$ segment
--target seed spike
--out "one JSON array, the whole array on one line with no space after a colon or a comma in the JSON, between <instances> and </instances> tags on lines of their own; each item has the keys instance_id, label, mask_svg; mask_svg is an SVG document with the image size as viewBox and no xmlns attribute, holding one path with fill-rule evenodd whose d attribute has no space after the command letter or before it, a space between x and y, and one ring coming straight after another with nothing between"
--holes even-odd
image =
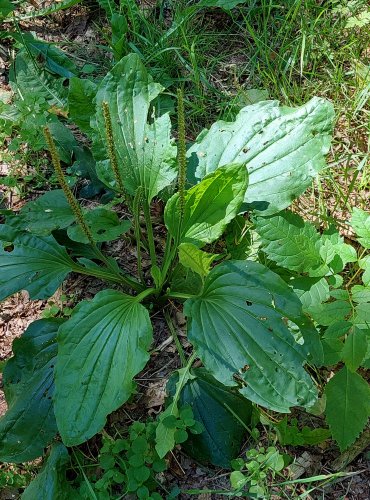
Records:
<instances>
[{"instance_id":1,"label":"seed spike","mask_svg":"<svg viewBox=\"0 0 370 500\"><path fill-rule=\"evenodd\" d=\"M52 136L48 127L44 127L44 135L51 155L52 163L54 167L60 185L73 212L79 225L91 244L95 245L94 239L92 234L88 226L85 221L81 208L78 202L74 196L66 180L65 175L62 169L58 153Z\"/></svg>"}]
</instances>

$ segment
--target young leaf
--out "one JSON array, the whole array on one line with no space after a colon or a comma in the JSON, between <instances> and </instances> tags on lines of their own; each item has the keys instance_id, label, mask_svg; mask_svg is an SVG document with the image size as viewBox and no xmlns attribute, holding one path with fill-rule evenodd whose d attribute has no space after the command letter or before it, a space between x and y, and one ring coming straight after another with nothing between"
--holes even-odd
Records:
<instances>
[{"instance_id":1,"label":"young leaf","mask_svg":"<svg viewBox=\"0 0 370 500\"><path fill-rule=\"evenodd\" d=\"M351 225L353 229L354 229L356 233L358 238L358 242L366 249L370 249L370 213L364 211L360 209L355 207L352 212Z\"/></svg>"},{"instance_id":2,"label":"young leaf","mask_svg":"<svg viewBox=\"0 0 370 500\"><path fill-rule=\"evenodd\" d=\"M285 208L311 184L312 180L325 166L324 156L329 150L334 113L332 104L320 98L315 97L306 104L298 108L279 107L278 101L266 101L242 108L234 122L219 121L213 124L209 131L200 135L196 142L188 151L188 157L195 155L198 163L195 174L198 180L218 168L228 164L239 163L246 165L250 178L249 186L245 198L248 207L263 211L264 215L276 213Z\"/></svg>"},{"instance_id":3,"label":"young leaf","mask_svg":"<svg viewBox=\"0 0 370 500\"><path fill-rule=\"evenodd\" d=\"M42 470L26 489L22 495L22 500L34 500L37 498L47 500L69 500L72 498L78 498L78 493L72 489L66 478L66 467L70 462L69 453L62 443L55 443L51 448L50 454Z\"/></svg>"},{"instance_id":4,"label":"young leaf","mask_svg":"<svg viewBox=\"0 0 370 500\"><path fill-rule=\"evenodd\" d=\"M179 259L180 263L185 267L189 268L198 274L203 278L209 273L212 262L219 257L217 254L213 254L205 252L201 250L197 247L191 243L183 243L179 245Z\"/></svg>"},{"instance_id":5,"label":"young leaf","mask_svg":"<svg viewBox=\"0 0 370 500\"><path fill-rule=\"evenodd\" d=\"M54 229L64 229L73 223L75 219L74 214L62 190L54 190L45 193L36 200L27 203L22 208L17 216L13 216L8 219L10 224L21 230L30 232L39 235L49 235Z\"/></svg>"},{"instance_id":6,"label":"young leaf","mask_svg":"<svg viewBox=\"0 0 370 500\"><path fill-rule=\"evenodd\" d=\"M131 222L128 220L120 221L116 212L103 207L99 207L89 211L85 214L85 223L89 226L95 242L99 242L112 241L119 238L121 235L129 230L131 226ZM89 243L88 238L82 230L80 225L75 225L68 228L67 233L69 238L74 241L81 243Z\"/></svg>"},{"instance_id":7,"label":"young leaf","mask_svg":"<svg viewBox=\"0 0 370 500\"><path fill-rule=\"evenodd\" d=\"M113 140L118 161L120 173L126 188L133 196L138 187L142 187L148 202L162 190L175 180L177 173L175 162L176 156L176 148L170 137L171 125L168 113L156 118L149 125L148 120L149 109L151 101L163 90L159 84L154 84L137 54L130 54L119 61L101 82L96 97L96 116L92 125L94 130L94 140L93 151L97 162L97 167L99 178L111 188L114 183L114 178L108 157L106 146L105 124L102 106L105 101L108 105L112 124Z\"/></svg>"},{"instance_id":8,"label":"young leaf","mask_svg":"<svg viewBox=\"0 0 370 500\"><path fill-rule=\"evenodd\" d=\"M210 463L225 468L230 468L230 461L238 455L245 436L245 428L242 423L249 427L252 411L252 404L244 398L223 385L214 378L203 368L191 370L194 378L185 385L180 394L179 406L190 404L193 411L194 419L202 424L204 428L203 432L199 434L190 433L187 441L181 446L187 453L198 461L205 463ZM174 392L172 380L170 378L170 393Z\"/></svg>"},{"instance_id":9,"label":"young leaf","mask_svg":"<svg viewBox=\"0 0 370 500\"><path fill-rule=\"evenodd\" d=\"M206 278L203 291L199 296L185 301L185 315L191 318L188 335L208 371L218 380L226 386L235 386L241 383L240 392L249 399L267 408L282 412L289 412L291 406L310 406L316 401L316 390L310 378L301 365L305 362L304 350L295 341L283 318L288 318L304 330L308 322L302 312L300 301L282 279L262 265L254 262L244 261L229 261L213 268Z\"/></svg>"},{"instance_id":10,"label":"young leaf","mask_svg":"<svg viewBox=\"0 0 370 500\"><path fill-rule=\"evenodd\" d=\"M33 322L19 339L15 339L13 346L14 356L7 362L3 375L4 390L9 409L0 420L0 461L19 463L35 459L43 454L43 450L57 433L57 428L54 414L52 398L54 390L54 384L53 367L55 363L57 354L56 333L63 320L55 319L46 319Z\"/></svg>"},{"instance_id":11,"label":"young leaf","mask_svg":"<svg viewBox=\"0 0 370 500\"><path fill-rule=\"evenodd\" d=\"M7 297L21 290L28 290L31 299L43 299L52 296L68 274L75 266L64 248L58 244L52 236L37 237L26 233L22 233L18 237L14 239L14 249L8 251L0 248L0 300L4 300Z\"/></svg>"},{"instance_id":12,"label":"young leaf","mask_svg":"<svg viewBox=\"0 0 370 500\"><path fill-rule=\"evenodd\" d=\"M349 447L359 435L365 426L370 415L370 388L368 384L358 373L354 373L343 367L328 383L325 388L325 393L327 398L326 411L326 419L331 429L333 438L337 441L341 451Z\"/></svg>"},{"instance_id":13,"label":"young leaf","mask_svg":"<svg viewBox=\"0 0 370 500\"><path fill-rule=\"evenodd\" d=\"M65 444L74 445L82 443L101 430L105 423L107 415L123 404L133 392L133 378L145 365L149 357L147 351L152 339L152 328L147 310L133 297L114 290L105 290L98 293L93 300L81 302L74 310L69 320L60 328L58 336L58 356L55 375L56 392L55 397L55 412L59 431Z\"/></svg>"},{"instance_id":14,"label":"young leaf","mask_svg":"<svg viewBox=\"0 0 370 500\"><path fill-rule=\"evenodd\" d=\"M304 311L309 312L324 302L329 299L330 295L328 281L324 278L313 278L304 276L291 279L289 283L293 288L294 291L301 301Z\"/></svg>"},{"instance_id":15,"label":"young leaf","mask_svg":"<svg viewBox=\"0 0 370 500\"><path fill-rule=\"evenodd\" d=\"M233 164L219 169L207 176L198 184L185 192L185 206L180 238L180 242L192 243L199 247L212 242L220 236L229 222L235 217L242 202L248 181L246 169L243 165ZM179 200L179 194L175 193L166 204L164 216L165 223L170 233L175 237L179 230L180 219Z\"/></svg>"}]
</instances>

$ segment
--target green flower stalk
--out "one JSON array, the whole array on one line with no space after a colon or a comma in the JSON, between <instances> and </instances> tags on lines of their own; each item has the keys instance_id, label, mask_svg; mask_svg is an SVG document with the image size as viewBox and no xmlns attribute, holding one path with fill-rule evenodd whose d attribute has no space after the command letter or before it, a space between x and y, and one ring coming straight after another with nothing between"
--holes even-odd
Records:
<instances>
[{"instance_id":1,"label":"green flower stalk","mask_svg":"<svg viewBox=\"0 0 370 500\"><path fill-rule=\"evenodd\" d=\"M186 174L186 149L185 126L185 119L184 102L183 93L182 89L178 89L177 93L178 103L178 159L179 171L178 180L179 202L179 206L181 221L184 215L185 203L185 196Z\"/></svg>"},{"instance_id":2,"label":"green flower stalk","mask_svg":"<svg viewBox=\"0 0 370 500\"><path fill-rule=\"evenodd\" d=\"M91 244L95 247L93 236L89 228L84 219L83 213L79 204L72 192L66 181L64 173L62 169L59 157L53 138L48 127L44 127L44 134L51 156L52 161L59 183L74 214L79 225Z\"/></svg>"},{"instance_id":3,"label":"green flower stalk","mask_svg":"<svg viewBox=\"0 0 370 500\"><path fill-rule=\"evenodd\" d=\"M108 153L110 160L115 179L120 192L123 194L124 192L124 187L123 183L118 166L117 156L115 150L113 134L111 118L108 103L103 101L102 106L103 114L105 125L106 137L107 139Z\"/></svg>"}]
</instances>

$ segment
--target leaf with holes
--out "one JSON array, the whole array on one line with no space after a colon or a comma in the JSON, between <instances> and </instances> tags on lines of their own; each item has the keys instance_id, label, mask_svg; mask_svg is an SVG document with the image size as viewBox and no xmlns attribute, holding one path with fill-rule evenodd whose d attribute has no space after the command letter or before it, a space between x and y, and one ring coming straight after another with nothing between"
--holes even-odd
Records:
<instances>
[{"instance_id":1,"label":"leaf with holes","mask_svg":"<svg viewBox=\"0 0 370 500\"><path fill-rule=\"evenodd\" d=\"M246 209L254 209L260 211L265 215L275 213L287 207L311 185L312 180L325 166L324 156L329 150L334 114L332 103L315 97L306 104L298 108L279 107L278 101L265 101L245 107L239 113L234 122L219 121L213 124L209 131L202 132L195 143L188 151L188 158L194 158L197 164L194 177L199 181L206 175L227 164L240 163L246 165L250 179L249 186L245 196Z\"/></svg>"},{"instance_id":2,"label":"leaf with holes","mask_svg":"<svg viewBox=\"0 0 370 500\"><path fill-rule=\"evenodd\" d=\"M180 242L191 243L199 247L216 240L223 232L230 221L235 217L242 202L248 181L247 173L243 165L235 164L221 168L206 177L198 184L185 192L185 202L183 220L181 226ZM180 202L179 193L175 193L166 204L164 218L166 226L172 236L176 238L180 225Z\"/></svg>"},{"instance_id":3,"label":"leaf with holes","mask_svg":"<svg viewBox=\"0 0 370 500\"><path fill-rule=\"evenodd\" d=\"M370 389L369 385L358 373L349 371L345 366L328 382L325 388L325 394L327 399L326 410L326 419L331 429L333 438L337 441L341 451L349 447L356 439L364 428L370 415Z\"/></svg>"},{"instance_id":4,"label":"leaf with holes","mask_svg":"<svg viewBox=\"0 0 370 500\"><path fill-rule=\"evenodd\" d=\"M52 296L68 274L76 267L74 263L68 255L64 247L60 246L52 236L46 236L40 237L25 233L21 233L13 241L14 248L10 250L0 248L0 301L15 293L22 290L28 290L31 299L44 299Z\"/></svg>"},{"instance_id":5,"label":"leaf with holes","mask_svg":"<svg viewBox=\"0 0 370 500\"><path fill-rule=\"evenodd\" d=\"M310 406L315 402L317 395L313 382L302 366L306 360L305 348L296 343L285 322L285 317L305 331L309 323L303 314L300 301L284 281L277 275L260 264L248 261L229 261L214 267L206 278L203 290L199 296L186 300L184 312L190 319L188 333L189 340L193 345L208 371L218 380L226 386L240 386L239 390L244 396L258 404L275 411L288 412L292 406Z\"/></svg>"},{"instance_id":6,"label":"leaf with holes","mask_svg":"<svg viewBox=\"0 0 370 500\"><path fill-rule=\"evenodd\" d=\"M133 378L145 365L149 357L148 351L152 338L152 328L147 310L133 297L114 290L105 290L100 292L90 301L83 301L74 310L70 319L63 324L58 333L58 357L55 374L55 412L59 431L65 444L69 446L82 443L101 430L105 424L107 415L122 405L131 395L134 387Z\"/></svg>"},{"instance_id":7,"label":"leaf with holes","mask_svg":"<svg viewBox=\"0 0 370 500\"><path fill-rule=\"evenodd\" d=\"M19 339L15 339L13 343L14 356L8 361L4 370L3 378L4 390L8 406L8 410L0 421L0 457L2 461L19 463L35 459L43 454L43 450L50 442L57 433L57 429L53 407L54 377L53 370L57 354L56 334L63 320L57 319L46 319L33 322Z\"/></svg>"},{"instance_id":8,"label":"leaf with holes","mask_svg":"<svg viewBox=\"0 0 370 500\"><path fill-rule=\"evenodd\" d=\"M110 187L115 187L113 174L110 164L106 147L107 143L102 105L105 101L108 105L111 117L113 138L121 176L125 187L133 196L138 187L142 188L145 196L149 202L162 190L173 182L177 175L177 167L175 163L177 149L170 136L171 124L168 112L148 123L151 102L158 96L163 89L159 84L154 83L137 54L130 54L117 63L102 81L99 86L96 98L96 115L91 124L94 130L93 139L93 150L97 163L97 169L98 175L103 182Z\"/></svg>"}]
</instances>

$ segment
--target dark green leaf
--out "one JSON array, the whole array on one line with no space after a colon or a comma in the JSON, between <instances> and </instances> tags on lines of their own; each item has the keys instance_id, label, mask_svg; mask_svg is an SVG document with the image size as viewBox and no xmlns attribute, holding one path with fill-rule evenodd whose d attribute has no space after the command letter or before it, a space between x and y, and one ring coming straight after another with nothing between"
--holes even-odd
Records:
<instances>
[{"instance_id":1,"label":"dark green leaf","mask_svg":"<svg viewBox=\"0 0 370 500\"><path fill-rule=\"evenodd\" d=\"M4 18L10 13L14 10L16 9L16 8L11 1L7 0L0 0L0 19Z\"/></svg>"},{"instance_id":2,"label":"dark green leaf","mask_svg":"<svg viewBox=\"0 0 370 500\"><path fill-rule=\"evenodd\" d=\"M198 246L213 242L221 235L229 222L235 217L242 202L248 181L247 173L244 166L239 164L234 164L220 168L203 179L200 183L185 192L185 203L180 242L192 243ZM172 236L177 236L180 220L179 193L175 193L166 204L164 219L167 227Z\"/></svg>"},{"instance_id":3,"label":"dark green leaf","mask_svg":"<svg viewBox=\"0 0 370 500\"><path fill-rule=\"evenodd\" d=\"M54 190L45 193L36 200L26 203L20 211L19 215L10 219L10 223L19 229L40 235L47 235L56 229L62 229L67 227L74 222L75 218L74 214L68 203L62 190Z\"/></svg>"},{"instance_id":4,"label":"dark green leaf","mask_svg":"<svg viewBox=\"0 0 370 500\"><path fill-rule=\"evenodd\" d=\"M75 266L64 248L58 244L52 236L39 237L24 233L18 236L14 241L14 250L7 251L0 248L0 301L11 295L19 291L24 290L28 291L31 299L43 299L52 296L68 274Z\"/></svg>"},{"instance_id":5,"label":"dark green leaf","mask_svg":"<svg viewBox=\"0 0 370 500\"><path fill-rule=\"evenodd\" d=\"M341 355L342 359L345 363L348 369L353 372L357 370L361 364L366 354L368 346L368 341L366 331L358 328L354 327L350 332L345 342Z\"/></svg>"},{"instance_id":6,"label":"dark green leaf","mask_svg":"<svg viewBox=\"0 0 370 500\"><path fill-rule=\"evenodd\" d=\"M120 221L116 212L103 207L99 207L85 213L85 221L89 227L95 241L98 242L112 241L119 238L121 235L129 230L131 226L131 222L128 220ZM76 225L69 227L67 231L68 237L74 241L87 244L90 241L82 230L80 225Z\"/></svg>"},{"instance_id":7,"label":"dark green leaf","mask_svg":"<svg viewBox=\"0 0 370 500\"><path fill-rule=\"evenodd\" d=\"M230 468L230 461L238 455L246 432L242 422L248 427L250 423L252 408L251 403L241 396L223 385L215 379L203 368L190 371L196 377L188 381L181 392L179 405L190 404L194 415L194 419L202 424L203 432L195 435L190 433L187 441L182 447L187 453L198 461L205 463L209 462L215 465L226 468ZM171 379L170 384L170 393L173 393L173 383Z\"/></svg>"},{"instance_id":8,"label":"dark green leaf","mask_svg":"<svg viewBox=\"0 0 370 500\"><path fill-rule=\"evenodd\" d=\"M4 370L3 378L4 388L9 409L0 421L0 460L8 462L22 462L32 460L42 455L44 449L50 442L57 432L52 400L54 389L53 367L56 361L57 350L56 335L62 320L58 319L46 319L36 321L30 325L21 337L13 342L13 349L14 355L8 362Z\"/></svg>"},{"instance_id":9,"label":"dark green leaf","mask_svg":"<svg viewBox=\"0 0 370 500\"><path fill-rule=\"evenodd\" d=\"M282 412L289 412L291 406L310 406L315 402L317 395L312 381L302 366L306 359L305 347L297 344L286 325L285 317L299 326L302 332L309 327L309 323L303 314L300 301L280 277L259 263L245 261L229 261L214 267L206 278L203 291L199 296L186 301L184 310L190 321L188 335L208 371L226 386L235 386L241 384L240 392L249 399L268 408Z\"/></svg>"},{"instance_id":10,"label":"dark green leaf","mask_svg":"<svg viewBox=\"0 0 370 500\"><path fill-rule=\"evenodd\" d=\"M349 447L356 439L364 428L370 415L370 389L369 385L358 373L354 373L343 367L328 383L325 388L325 393L327 398L326 411L326 419L332 432L333 437L337 442L341 451Z\"/></svg>"},{"instance_id":11,"label":"dark green leaf","mask_svg":"<svg viewBox=\"0 0 370 500\"><path fill-rule=\"evenodd\" d=\"M90 136L92 132L90 124L90 119L95 113L95 105L93 101L97 91L97 85L92 81L85 79L80 79L75 77L70 79L68 99L69 113L71 119L81 130L83 132Z\"/></svg>"},{"instance_id":12,"label":"dark green leaf","mask_svg":"<svg viewBox=\"0 0 370 500\"><path fill-rule=\"evenodd\" d=\"M147 310L133 297L114 290L104 290L96 295L93 300L80 303L73 312L71 317L60 329L58 338L59 344L55 378L56 387L55 400L55 412L60 433L65 444L70 445L79 444L85 441L101 430L105 423L107 415L123 404L133 392L133 378L145 365L149 357L147 351L152 339L152 328Z\"/></svg>"},{"instance_id":13,"label":"dark green leaf","mask_svg":"<svg viewBox=\"0 0 370 500\"><path fill-rule=\"evenodd\" d=\"M67 449L60 443L55 443L52 447L48 458L42 470L26 489L20 498L23 500L33 500L37 499L48 500L70 500L77 497L77 492L72 489L66 479L66 468L69 464L70 460Z\"/></svg>"}]
</instances>

